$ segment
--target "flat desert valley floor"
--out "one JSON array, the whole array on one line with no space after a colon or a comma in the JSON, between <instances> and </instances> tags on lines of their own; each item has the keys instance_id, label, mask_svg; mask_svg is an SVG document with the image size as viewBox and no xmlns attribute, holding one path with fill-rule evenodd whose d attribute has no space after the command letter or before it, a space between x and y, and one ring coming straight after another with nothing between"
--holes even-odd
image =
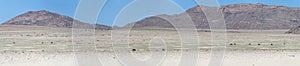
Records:
<instances>
[{"instance_id":1,"label":"flat desert valley floor","mask_svg":"<svg viewBox=\"0 0 300 66\"><path fill-rule=\"evenodd\" d=\"M74 48L77 50L83 50L87 52L94 49L88 46L96 48L95 54L97 55L103 66L121 66L120 61L114 51L113 47L119 45L113 43L111 30L96 30L94 35L92 31L87 31L81 30L84 32L77 31L73 31L70 29L47 29L49 28L42 29L39 27L28 28L28 29L19 30L19 28L12 29L0 28L0 66L76 66L76 58L74 55ZM283 33L288 30L228 30L227 32L226 45L220 46L225 48L224 58L222 65L225 66L299 66L300 57L300 35L294 34L287 34ZM216 46L211 44L212 42L211 32L207 31L197 31L199 44L187 44L185 48L181 48L181 40L179 35L177 31L171 30L132 30L128 36L128 40L117 40L126 43L128 43L130 47L126 51L133 54L138 59L146 59L153 53L165 52L166 54L161 62L160 66L178 66L180 59L181 52L185 52L189 54L198 54L197 63L194 63L198 66L207 66L211 57L211 48ZM149 47L152 41L155 41L154 37L159 38L163 43L164 48L155 49L150 52ZM34 28L40 28L38 29L32 29ZM153 58L156 59L161 59L159 58Z\"/></svg>"}]
</instances>

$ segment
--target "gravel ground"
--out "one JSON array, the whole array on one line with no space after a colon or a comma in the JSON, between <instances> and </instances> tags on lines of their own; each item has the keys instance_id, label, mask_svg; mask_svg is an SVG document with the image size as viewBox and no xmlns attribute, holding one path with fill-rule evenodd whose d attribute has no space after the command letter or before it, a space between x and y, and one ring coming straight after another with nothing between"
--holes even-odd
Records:
<instances>
[{"instance_id":1,"label":"gravel ground","mask_svg":"<svg viewBox=\"0 0 300 66\"><path fill-rule=\"evenodd\" d=\"M298 66L300 65L299 61L300 61L299 55L300 55L299 50L227 50L225 53L223 61L222 66ZM19 52L14 52L9 51L5 52L1 52L0 59L0 66L76 66L76 60L77 60L73 52ZM178 51L167 51L165 55L160 55L164 58L150 58L151 54L153 55L158 54L162 54L165 52L153 52L141 51L137 51L135 52L129 52L127 53L131 53L134 58L129 58L122 60L118 60L118 58L120 59L121 55L116 56L116 54L112 52L96 52L97 55L103 66L121 66L120 62L122 62L126 65L126 61L133 60L141 60L137 62L143 62L146 64L148 59L160 60L161 62L157 65L160 66L178 66L178 65L180 61L180 52ZM191 55L193 54L197 54L199 55L197 60L197 66L208 66L211 54L209 51L183 51L186 52ZM96 53L89 53L86 55L91 55ZM135 63L138 65L144 63Z\"/></svg>"}]
</instances>

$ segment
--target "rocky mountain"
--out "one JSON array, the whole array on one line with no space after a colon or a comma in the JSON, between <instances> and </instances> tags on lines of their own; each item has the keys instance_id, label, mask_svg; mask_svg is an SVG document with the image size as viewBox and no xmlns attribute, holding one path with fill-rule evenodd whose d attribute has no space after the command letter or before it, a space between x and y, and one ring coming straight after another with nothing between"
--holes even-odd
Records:
<instances>
[{"instance_id":1,"label":"rocky mountain","mask_svg":"<svg viewBox=\"0 0 300 66\"><path fill-rule=\"evenodd\" d=\"M300 26L300 8L289 7L281 6L270 5L260 4L236 4L232 5L222 6L219 8L223 13L227 29L252 29L256 30L256 29L260 30L275 29L287 29L292 28L298 26ZM182 17L182 15L187 14L190 16L196 27L196 28L207 29L209 28L209 25L205 15L203 11L202 12L202 8L206 7L207 8L215 8L217 7L201 6L196 6L194 7L189 9L183 13L182 14L172 15L167 15L168 18L173 19L173 21L180 21L183 23L185 22L184 19L177 17ZM168 21L164 19L159 17L160 15L159 16L155 16L149 17L139 21L126 25L125 27L128 27L133 26L134 29L140 29L157 27L160 28L173 28L173 26Z\"/></svg>"},{"instance_id":2,"label":"rocky mountain","mask_svg":"<svg viewBox=\"0 0 300 66\"><path fill-rule=\"evenodd\" d=\"M45 10L40 10L42 11L30 11L28 12L15 17L16 18L13 18L8 21L3 23L2 25L19 25L36 26L40 26L53 27L57 27L72 28L73 24L74 21L74 24L81 24L79 25L75 25L77 26L73 28L94 28L90 26L95 26L95 29L107 30L111 29L111 27L103 25L95 24L97 25L92 24L88 24L88 23L81 22L70 17L61 15L59 14L50 12Z\"/></svg>"},{"instance_id":3,"label":"rocky mountain","mask_svg":"<svg viewBox=\"0 0 300 66\"><path fill-rule=\"evenodd\" d=\"M297 27L293 28L292 28L288 31L285 33L290 34L300 34L300 26Z\"/></svg>"}]
</instances>

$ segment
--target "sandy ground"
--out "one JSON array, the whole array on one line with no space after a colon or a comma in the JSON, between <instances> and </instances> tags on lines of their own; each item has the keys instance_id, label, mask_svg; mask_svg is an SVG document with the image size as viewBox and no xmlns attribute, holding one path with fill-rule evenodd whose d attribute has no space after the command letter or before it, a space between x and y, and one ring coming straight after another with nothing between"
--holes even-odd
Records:
<instances>
[{"instance_id":1,"label":"sandy ground","mask_svg":"<svg viewBox=\"0 0 300 66\"><path fill-rule=\"evenodd\" d=\"M181 54L178 48L182 48L180 45L180 38L176 31L162 31L158 30L152 31L144 30L132 31L129 37L129 45L133 48L137 49L137 51L132 53L133 58L128 57L123 54L117 55L113 53L111 48L113 47L111 37L112 39L111 31L97 31L95 39L90 37L94 34L85 34L87 33L92 33L88 31L82 32L75 32L76 38L73 38L70 30L41 30L40 29L28 31L26 30L22 31L18 30L12 31L0 31L0 66L78 66L78 60L90 59L95 55L100 61L103 66L120 66L124 65L131 66L179 66L181 58ZM222 64L222 66L300 66L300 58L298 57L300 54L299 38L300 36L295 34L284 34L285 30L260 31L252 30L240 30L238 31L231 31L227 33L227 47ZM187 46L191 48L184 48L184 52L189 56L188 59L182 61L185 62L192 62L192 60L196 60L195 65L200 66L208 66L212 58L214 58L210 51L204 49L209 49L213 47L211 44L211 40L212 40L210 32L198 32L199 44L187 44ZM155 44L153 37L162 37L158 39L164 40L165 44L167 47L165 50L167 51L166 55L157 51L163 51L160 49L153 52L147 52L150 43ZM74 48L72 43L76 44L76 48L80 50L92 50L89 48L97 48L98 52L85 54L87 58L83 57L80 59L73 52L69 52ZM125 63L132 60L141 60L138 62L133 62L133 65L129 65ZM148 59L155 60L150 62L156 62L160 64L152 65L147 61ZM197 58L190 58L198 54ZM159 55L163 57L150 57ZM126 40L120 40L118 41L126 42ZM130 49L126 49L128 54ZM159 40L157 44L161 44ZM183 65L186 66L192 66L190 65ZM203 50L199 50L200 47ZM18 27L18 29L23 27ZM114 46L119 46L115 44ZM163 45L156 45L161 46ZM286 50L279 50L284 49Z\"/></svg>"},{"instance_id":2,"label":"sandy ground","mask_svg":"<svg viewBox=\"0 0 300 66\"><path fill-rule=\"evenodd\" d=\"M222 66L298 66L300 65L299 61L300 61L299 55L300 55L299 50L227 50L224 56L224 58ZM32 52L2 52L0 56L0 66L77 66L76 63L76 58L72 52L54 53ZM121 61L125 61L123 60L118 60L118 58L114 53L110 52L97 52L98 57L102 64L102 66L120 66L122 65L118 62ZM180 61L180 52L176 51L169 51L171 52L167 52L162 63L157 66L178 66L178 65ZM209 62L211 56L209 51L197 51L199 52L191 51L184 51L191 54L196 53L200 54L199 55L197 63L196 62L197 66L208 66ZM132 55L136 58L131 58L126 60L131 60L135 59L140 60L146 60L150 58L151 54L150 52L133 52ZM162 58L160 58L153 58L158 60ZM157 52L152 52L155 53Z\"/></svg>"}]
</instances>

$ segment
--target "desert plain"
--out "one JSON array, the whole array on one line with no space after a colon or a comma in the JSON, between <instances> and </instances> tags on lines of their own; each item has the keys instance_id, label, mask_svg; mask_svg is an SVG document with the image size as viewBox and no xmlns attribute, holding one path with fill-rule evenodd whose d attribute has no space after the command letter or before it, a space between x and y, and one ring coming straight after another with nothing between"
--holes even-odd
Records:
<instances>
[{"instance_id":1,"label":"desert plain","mask_svg":"<svg viewBox=\"0 0 300 66\"><path fill-rule=\"evenodd\" d=\"M113 40L123 42L129 46L124 51L133 55L136 58L130 58L128 59L147 60L155 53L162 54L163 58L151 58L161 61L157 66L179 66L181 59L182 52L193 55L197 55L195 66L208 66L212 57L213 57L212 52L213 47L220 47L224 48L224 55L220 60L222 61L221 65L224 66L298 66L300 65L299 61L300 35L294 34L285 34L286 30L227 30L225 39L226 43L218 45L213 45L211 40L214 38L210 37L213 33L208 30L198 30L196 31L198 39L190 39L199 41L195 44L190 43L185 45L184 49L182 46L181 38L176 30L132 30L128 33L127 37L118 37L123 38L127 40L121 40L113 39L112 30L88 30L72 31L72 29L66 28L53 28L33 26L30 27L26 26L1 26L0 31L0 66L77 66L76 64L79 59L74 55L77 53L85 53L97 56L103 66L119 66L126 65L126 63L122 63L123 59L116 53L116 46L120 48L119 44L114 44ZM155 49L150 49L153 43ZM154 42L158 40L158 44Z\"/></svg>"}]
</instances>

